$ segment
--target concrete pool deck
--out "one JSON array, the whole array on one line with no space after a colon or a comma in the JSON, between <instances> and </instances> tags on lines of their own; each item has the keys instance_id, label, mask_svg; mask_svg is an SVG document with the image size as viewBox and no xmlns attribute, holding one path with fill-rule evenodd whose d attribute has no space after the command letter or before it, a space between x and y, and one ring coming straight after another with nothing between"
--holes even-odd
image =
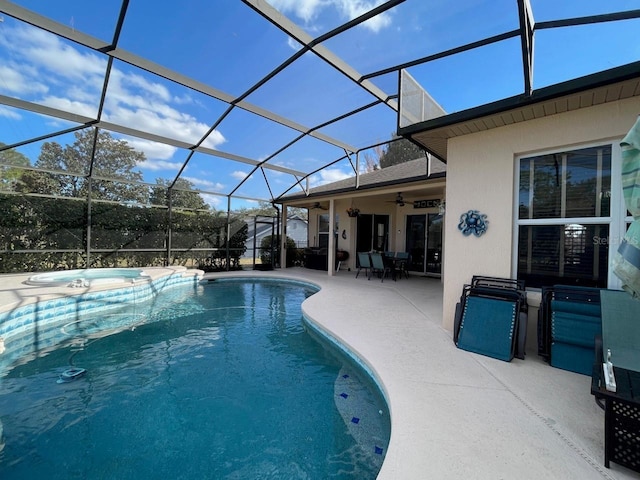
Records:
<instances>
[{"instance_id":1,"label":"concrete pool deck","mask_svg":"<svg viewBox=\"0 0 640 480\"><path fill-rule=\"evenodd\" d=\"M392 417L391 441L378 479L385 480L438 478L443 479L637 479L639 474L613 463L610 469L604 468L604 412L596 404L590 392L590 377L550 367L536 354L535 339L529 339L526 359L508 363L457 349L451 340L451 333L442 327L442 286L439 279L419 277L394 281L355 277L355 272L339 271L332 278L324 272L294 268L272 272L240 272L241 276L287 277L316 283L323 289L305 301L302 308L307 316L357 354L377 376L386 394ZM239 274L207 274L204 278Z\"/></svg>"},{"instance_id":2,"label":"concrete pool deck","mask_svg":"<svg viewBox=\"0 0 640 480\"><path fill-rule=\"evenodd\" d=\"M529 339L526 360L515 359L508 363L457 349L451 339L451 334L442 327L442 286L439 279L416 277L397 281L355 278L355 272L342 271L331 277L324 272L294 268L267 272L252 271L208 274L204 278L237 276L250 277L290 278L315 283L322 289L303 303L303 310L308 318L349 348L374 372L386 395L392 418L391 440L379 478L383 480L441 478L496 479L632 479L640 475L614 463L607 470L603 464L604 440L604 414L590 394L590 378L551 367L536 355L535 339ZM20 283L27 275L0 275L0 307L58 295L60 286L39 290Z\"/></svg>"}]
</instances>

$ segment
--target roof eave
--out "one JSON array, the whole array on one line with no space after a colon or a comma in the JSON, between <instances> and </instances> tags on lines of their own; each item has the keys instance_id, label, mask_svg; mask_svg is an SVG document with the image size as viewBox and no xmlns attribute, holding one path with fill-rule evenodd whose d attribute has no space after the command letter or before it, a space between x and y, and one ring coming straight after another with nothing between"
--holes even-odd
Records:
<instances>
[{"instance_id":1,"label":"roof eave","mask_svg":"<svg viewBox=\"0 0 640 480\"><path fill-rule=\"evenodd\" d=\"M386 188L399 185L404 185L412 183L441 179L446 177L446 172L444 171L429 175L425 175L407 178L400 180L389 181L366 185L362 185L358 188L352 187L345 187L333 190L317 192L311 192L307 195L303 194L299 194L283 197L276 200L275 203L282 204L299 201L333 196L348 193L354 193Z\"/></svg>"},{"instance_id":2,"label":"roof eave","mask_svg":"<svg viewBox=\"0 0 640 480\"><path fill-rule=\"evenodd\" d=\"M450 114L414 124L398 129L398 135L409 138L415 134L450 126L479 119L486 116L498 114L508 111L559 98L580 93L591 89L597 88L640 77L640 60L629 64L559 83L533 91L531 95L522 94Z\"/></svg>"}]
</instances>

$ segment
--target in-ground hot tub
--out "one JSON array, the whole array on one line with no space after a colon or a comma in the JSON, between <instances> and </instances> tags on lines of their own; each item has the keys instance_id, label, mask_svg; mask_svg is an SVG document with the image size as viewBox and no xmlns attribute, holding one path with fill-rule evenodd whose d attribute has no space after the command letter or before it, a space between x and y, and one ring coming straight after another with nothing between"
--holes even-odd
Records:
<instances>
[{"instance_id":1,"label":"in-ground hot tub","mask_svg":"<svg viewBox=\"0 0 640 480\"><path fill-rule=\"evenodd\" d=\"M25 283L29 285L46 286L60 286L87 287L93 285L119 284L150 280L150 276L140 269L134 268L92 268L88 269L82 269L59 271L36 274L30 277Z\"/></svg>"}]
</instances>

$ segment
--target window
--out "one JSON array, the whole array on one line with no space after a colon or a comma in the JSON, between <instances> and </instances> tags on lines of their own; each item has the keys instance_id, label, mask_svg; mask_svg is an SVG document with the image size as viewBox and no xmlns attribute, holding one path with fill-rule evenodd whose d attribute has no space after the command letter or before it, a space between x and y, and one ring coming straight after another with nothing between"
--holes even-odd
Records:
<instances>
[{"instance_id":1,"label":"window","mask_svg":"<svg viewBox=\"0 0 640 480\"><path fill-rule=\"evenodd\" d=\"M330 220L329 213L318 215L318 247L323 248L328 248L329 244ZM333 231L338 231L338 214L335 217L335 230Z\"/></svg>"},{"instance_id":2,"label":"window","mask_svg":"<svg viewBox=\"0 0 640 480\"><path fill-rule=\"evenodd\" d=\"M620 189L619 175L612 175L612 165L613 145L604 145L530 157L520 158L517 182L517 211L516 230L517 248L514 262L518 280L525 280L527 287L539 287L556 284L564 284L605 287L610 283L608 264L619 242L612 240L624 234L626 220L620 206L621 195L612 193ZM619 159L619 150L615 149L615 154Z\"/></svg>"}]
</instances>

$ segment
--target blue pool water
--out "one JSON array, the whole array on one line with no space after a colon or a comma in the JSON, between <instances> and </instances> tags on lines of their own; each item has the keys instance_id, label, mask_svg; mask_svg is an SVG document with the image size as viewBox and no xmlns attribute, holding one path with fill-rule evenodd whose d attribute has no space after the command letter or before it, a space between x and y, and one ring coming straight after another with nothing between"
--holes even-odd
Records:
<instances>
[{"instance_id":1,"label":"blue pool water","mask_svg":"<svg viewBox=\"0 0 640 480\"><path fill-rule=\"evenodd\" d=\"M390 429L388 411L378 390L354 362L305 331L300 305L314 290L301 285L229 281L188 289L177 288L157 296L154 300L101 316L77 320L60 325L68 339L54 349L15 364L0 381L0 478L4 480L33 478L202 479L374 479L386 452ZM86 375L67 383L57 383L60 374L71 365L87 369Z\"/></svg>"}]
</instances>

